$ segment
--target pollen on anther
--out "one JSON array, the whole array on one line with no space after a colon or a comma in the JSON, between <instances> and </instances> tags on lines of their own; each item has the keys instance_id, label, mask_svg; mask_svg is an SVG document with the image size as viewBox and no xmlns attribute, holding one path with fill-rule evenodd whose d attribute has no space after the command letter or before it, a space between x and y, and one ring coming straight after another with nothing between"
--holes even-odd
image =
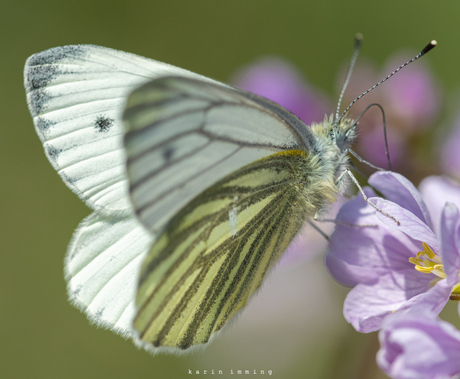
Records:
<instances>
[{"instance_id":1,"label":"pollen on anther","mask_svg":"<svg viewBox=\"0 0 460 379\"><path fill-rule=\"evenodd\" d=\"M415 265L415 269L420 272L423 273L430 273L434 270L433 269L432 267L425 267L417 265Z\"/></svg>"},{"instance_id":2,"label":"pollen on anther","mask_svg":"<svg viewBox=\"0 0 460 379\"><path fill-rule=\"evenodd\" d=\"M421 265L423 264L423 260L418 258L417 256L417 258L413 257L410 257L409 260L409 262L415 265ZM418 254L417 255L418 257Z\"/></svg>"},{"instance_id":3,"label":"pollen on anther","mask_svg":"<svg viewBox=\"0 0 460 379\"><path fill-rule=\"evenodd\" d=\"M423 251L428 257L428 258L433 259L435 256L435 254L429 245L422 241Z\"/></svg>"}]
</instances>

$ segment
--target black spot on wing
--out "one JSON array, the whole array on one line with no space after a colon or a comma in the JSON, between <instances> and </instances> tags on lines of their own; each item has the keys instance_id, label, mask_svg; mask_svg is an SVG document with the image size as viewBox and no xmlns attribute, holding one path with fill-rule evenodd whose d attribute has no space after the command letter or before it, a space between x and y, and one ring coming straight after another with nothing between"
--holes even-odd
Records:
<instances>
[{"instance_id":1,"label":"black spot on wing","mask_svg":"<svg viewBox=\"0 0 460 379\"><path fill-rule=\"evenodd\" d=\"M102 309L98 309L95 313L95 316L98 318L102 318L103 314L105 310L105 308L100 308Z\"/></svg>"},{"instance_id":2,"label":"black spot on wing","mask_svg":"<svg viewBox=\"0 0 460 379\"><path fill-rule=\"evenodd\" d=\"M82 289L82 285L78 285L72 292L72 296L76 298L78 298L79 294Z\"/></svg>"},{"instance_id":3,"label":"black spot on wing","mask_svg":"<svg viewBox=\"0 0 460 379\"><path fill-rule=\"evenodd\" d=\"M56 124L56 123L48 119L42 117L38 117L35 121L36 130L39 137L43 140L47 139L49 132L50 128Z\"/></svg>"},{"instance_id":4,"label":"black spot on wing","mask_svg":"<svg viewBox=\"0 0 460 379\"><path fill-rule=\"evenodd\" d=\"M75 248L69 253L68 258L68 262L71 263L73 259L77 256L80 250L81 249Z\"/></svg>"},{"instance_id":5,"label":"black spot on wing","mask_svg":"<svg viewBox=\"0 0 460 379\"><path fill-rule=\"evenodd\" d=\"M57 47L49 49L39 53L32 55L27 61L26 66L38 66L50 64L56 64L65 59L72 59L78 57L80 57L86 53L85 46L79 45L69 45L67 46Z\"/></svg>"},{"instance_id":6,"label":"black spot on wing","mask_svg":"<svg viewBox=\"0 0 460 379\"><path fill-rule=\"evenodd\" d=\"M75 177L71 177L67 175L64 171L61 171L60 174L65 183L69 185L75 185L76 182L82 178Z\"/></svg>"},{"instance_id":7,"label":"black spot on wing","mask_svg":"<svg viewBox=\"0 0 460 379\"><path fill-rule=\"evenodd\" d=\"M47 93L46 88L55 78L70 72L65 64L72 63L73 59L80 57L86 54L86 50L84 46L75 45L53 48L33 55L27 60L24 73L25 77L25 87L28 94L29 104L29 108L33 116L41 114L46 108L47 103L53 98Z\"/></svg>"},{"instance_id":8,"label":"black spot on wing","mask_svg":"<svg viewBox=\"0 0 460 379\"><path fill-rule=\"evenodd\" d=\"M169 162L173 156L175 149L169 146L163 150L162 153L163 156L166 161Z\"/></svg>"},{"instance_id":9,"label":"black spot on wing","mask_svg":"<svg viewBox=\"0 0 460 379\"><path fill-rule=\"evenodd\" d=\"M49 84L51 80L58 76L61 72L58 66L34 66L30 67L27 67L26 72L26 82L27 90L31 91L45 87Z\"/></svg>"},{"instance_id":10,"label":"black spot on wing","mask_svg":"<svg viewBox=\"0 0 460 379\"><path fill-rule=\"evenodd\" d=\"M83 46L75 45L68 46L53 48L33 55L27 60L25 70L25 85L28 92L45 87L55 78L65 73L66 71L63 67L59 65L62 61L70 62L75 58L80 57L85 54L85 50Z\"/></svg>"},{"instance_id":11,"label":"black spot on wing","mask_svg":"<svg viewBox=\"0 0 460 379\"><path fill-rule=\"evenodd\" d=\"M51 145L48 145L46 148L46 152L49 159L55 161L58 159L59 155L62 151L62 149L59 149Z\"/></svg>"},{"instance_id":12,"label":"black spot on wing","mask_svg":"<svg viewBox=\"0 0 460 379\"><path fill-rule=\"evenodd\" d=\"M53 97L45 90L43 89L40 89L30 92L29 103L29 109L33 117L42 114L43 112L46 108L46 106Z\"/></svg>"},{"instance_id":13,"label":"black spot on wing","mask_svg":"<svg viewBox=\"0 0 460 379\"><path fill-rule=\"evenodd\" d=\"M94 125L95 129L99 132L108 132L113 125L115 120L110 118L105 115L98 115L96 119Z\"/></svg>"}]
</instances>

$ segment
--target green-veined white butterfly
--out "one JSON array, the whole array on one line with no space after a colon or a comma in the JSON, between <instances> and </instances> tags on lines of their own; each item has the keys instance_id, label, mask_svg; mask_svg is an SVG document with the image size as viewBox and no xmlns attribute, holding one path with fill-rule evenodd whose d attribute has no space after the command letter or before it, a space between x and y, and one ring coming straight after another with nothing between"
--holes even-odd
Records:
<instances>
[{"instance_id":1,"label":"green-veined white butterfly","mask_svg":"<svg viewBox=\"0 0 460 379\"><path fill-rule=\"evenodd\" d=\"M176 67L112 49L90 45L75 45L55 48L30 56L25 67L25 84L29 109L48 158L65 182L93 211L76 230L66 256L65 269L70 300L85 312L91 321L129 337L148 350L180 352L209 341L247 301L259 287L265 275L282 254L306 220L321 214L346 186L347 150L356 138L356 123L345 117L326 118L323 123L307 126L286 109L266 99Z\"/></svg>"}]
</instances>

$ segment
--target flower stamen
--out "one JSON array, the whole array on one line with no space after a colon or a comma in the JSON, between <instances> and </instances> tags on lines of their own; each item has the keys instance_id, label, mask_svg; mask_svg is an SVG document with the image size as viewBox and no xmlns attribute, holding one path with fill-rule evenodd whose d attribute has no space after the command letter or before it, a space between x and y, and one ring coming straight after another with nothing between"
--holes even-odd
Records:
<instances>
[{"instance_id":1,"label":"flower stamen","mask_svg":"<svg viewBox=\"0 0 460 379\"><path fill-rule=\"evenodd\" d=\"M429 245L422 241L423 250L418 252L415 257L410 257L409 260L410 263L414 264L414 268L419 272L429 274L433 274L437 277L432 281L432 285L433 284L442 279L446 279L446 276L442 262L440 256L436 255ZM451 292L450 299L453 300L460 300L460 274L459 276L459 281L453 288Z\"/></svg>"},{"instance_id":2,"label":"flower stamen","mask_svg":"<svg viewBox=\"0 0 460 379\"><path fill-rule=\"evenodd\" d=\"M428 258L433 259L437 256L436 255L433 251L429 245L422 241L423 251L428 257Z\"/></svg>"},{"instance_id":3,"label":"flower stamen","mask_svg":"<svg viewBox=\"0 0 460 379\"><path fill-rule=\"evenodd\" d=\"M424 267L419 265L415 265L415 269L420 272L425 273L431 273L433 269L434 268L428 267Z\"/></svg>"},{"instance_id":4,"label":"flower stamen","mask_svg":"<svg viewBox=\"0 0 460 379\"><path fill-rule=\"evenodd\" d=\"M443 267L441 257L437 256L429 245L422 241L423 250L419 251L416 255L416 257L410 257L409 260L410 263L414 264L415 268L418 272L425 273L431 273L442 279L446 278Z\"/></svg>"},{"instance_id":5,"label":"flower stamen","mask_svg":"<svg viewBox=\"0 0 460 379\"><path fill-rule=\"evenodd\" d=\"M415 265L421 265L423 264L423 260L418 258L412 257L410 257L409 260L409 262Z\"/></svg>"}]
</instances>

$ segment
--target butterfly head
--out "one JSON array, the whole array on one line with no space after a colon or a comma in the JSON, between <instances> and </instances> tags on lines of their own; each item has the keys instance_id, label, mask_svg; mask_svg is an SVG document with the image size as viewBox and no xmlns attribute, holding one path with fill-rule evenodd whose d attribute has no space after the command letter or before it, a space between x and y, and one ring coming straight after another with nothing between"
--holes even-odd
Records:
<instances>
[{"instance_id":1,"label":"butterfly head","mask_svg":"<svg viewBox=\"0 0 460 379\"><path fill-rule=\"evenodd\" d=\"M335 143L341 153L346 153L347 149L353 144L357 137L357 121L344 117L340 118L340 119L332 121L331 126L330 137Z\"/></svg>"},{"instance_id":2,"label":"butterfly head","mask_svg":"<svg viewBox=\"0 0 460 379\"><path fill-rule=\"evenodd\" d=\"M316 124L315 123L311 125L311 129L317 138L319 143L321 144L329 145L330 149L333 150L335 155L339 155L346 154L348 148L353 144L357 137L357 130L356 132L357 122L354 120L344 117L338 119L334 119L333 115L325 118L324 122Z\"/></svg>"}]
</instances>

